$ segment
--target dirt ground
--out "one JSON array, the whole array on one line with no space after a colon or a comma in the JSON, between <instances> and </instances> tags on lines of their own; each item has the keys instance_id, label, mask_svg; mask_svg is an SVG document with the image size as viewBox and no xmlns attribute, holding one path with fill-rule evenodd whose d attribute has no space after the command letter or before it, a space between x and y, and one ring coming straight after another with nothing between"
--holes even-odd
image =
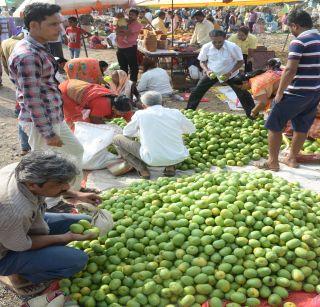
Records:
<instances>
[{"instance_id":1,"label":"dirt ground","mask_svg":"<svg viewBox=\"0 0 320 307\"><path fill-rule=\"evenodd\" d=\"M13 85L6 74L3 72L3 86L0 90L0 167L3 167L20 159L19 155L20 151L18 139L17 126L17 121L14 113L15 103L15 90ZM268 47L269 50L275 50L278 57L282 59L284 63L287 55L287 47L283 53L282 48L287 36L286 34L275 34L269 35L265 34L258 37L260 45L264 45ZM208 97L210 101L206 103L200 103L199 108L205 109L209 111L222 112L229 112L228 107L215 97L212 93L208 93L206 97ZM6 290L0 284L0 307L15 307L20 305L21 300L11 292ZM93 50L89 49L89 56L100 60L104 60L110 63L116 61L115 50ZM178 109L185 108L187 102L173 101L168 103L168 107L180 108ZM65 50L65 58L69 59L67 50ZM82 51L82 56L84 56L84 51Z\"/></svg>"}]
</instances>

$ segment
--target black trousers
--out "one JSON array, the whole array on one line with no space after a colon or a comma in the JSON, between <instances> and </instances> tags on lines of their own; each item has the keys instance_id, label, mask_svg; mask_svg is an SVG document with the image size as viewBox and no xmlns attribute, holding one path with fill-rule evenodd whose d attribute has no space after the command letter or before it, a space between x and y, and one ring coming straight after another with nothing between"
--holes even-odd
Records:
<instances>
[{"instance_id":1,"label":"black trousers","mask_svg":"<svg viewBox=\"0 0 320 307\"><path fill-rule=\"evenodd\" d=\"M255 23L256 22L249 22L248 24L250 33L253 33L253 27Z\"/></svg>"},{"instance_id":2,"label":"black trousers","mask_svg":"<svg viewBox=\"0 0 320 307\"><path fill-rule=\"evenodd\" d=\"M187 106L187 109L191 109L195 110L198 106L200 101L205 94L212 86L218 82L218 78L212 79L207 76L205 76L201 79L200 79L195 89L192 90ZM247 117L250 117L251 112L255 105L254 101L251 95L248 91L241 89L234 85L232 79L229 79L226 83L233 89L246 113Z\"/></svg>"},{"instance_id":3,"label":"black trousers","mask_svg":"<svg viewBox=\"0 0 320 307\"><path fill-rule=\"evenodd\" d=\"M245 72L251 72L253 70L252 63L251 61L248 61L248 55L244 54L243 55L245 66Z\"/></svg>"},{"instance_id":4,"label":"black trousers","mask_svg":"<svg viewBox=\"0 0 320 307\"><path fill-rule=\"evenodd\" d=\"M137 54L137 46L132 46L134 47L126 48L118 48L117 53L117 57L119 65L121 70L125 71L128 74L130 70L130 80L134 82L137 82L138 75L139 69Z\"/></svg>"}]
</instances>

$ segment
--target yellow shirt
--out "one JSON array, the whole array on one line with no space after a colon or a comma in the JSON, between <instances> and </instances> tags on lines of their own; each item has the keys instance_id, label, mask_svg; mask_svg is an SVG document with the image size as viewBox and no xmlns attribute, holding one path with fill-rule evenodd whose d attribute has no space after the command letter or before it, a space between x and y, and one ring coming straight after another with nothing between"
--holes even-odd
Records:
<instances>
[{"instance_id":1,"label":"yellow shirt","mask_svg":"<svg viewBox=\"0 0 320 307\"><path fill-rule=\"evenodd\" d=\"M161 31L163 34L167 34L168 31L166 27L165 26L164 21L160 18L159 17L155 18L152 22L152 26L158 31Z\"/></svg>"},{"instance_id":2,"label":"yellow shirt","mask_svg":"<svg viewBox=\"0 0 320 307\"><path fill-rule=\"evenodd\" d=\"M211 41L209 34L213 29L214 31L214 25L209 21L205 19L203 22L199 23L196 24L193 35L191 39L190 44L194 44L197 43L201 45L201 46Z\"/></svg>"},{"instance_id":3,"label":"yellow shirt","mask_svg":"<svg viewBox=\"0 0 320 307\"><path fill-rule=\"evenodd\" d=\"M237 34L232 34L228 40L234 43L241 48L243 54L244 54L248 55L248 49L256 49L257 45L257 37L249 33L247 38L245 41L239 40Z\"/></svg>"}]
</instances>

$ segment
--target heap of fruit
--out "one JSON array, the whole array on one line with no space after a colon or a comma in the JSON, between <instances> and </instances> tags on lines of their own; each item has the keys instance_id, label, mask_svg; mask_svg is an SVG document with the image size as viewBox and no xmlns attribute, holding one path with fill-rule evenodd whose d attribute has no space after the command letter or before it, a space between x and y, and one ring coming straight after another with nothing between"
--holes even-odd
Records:
<instances>
[{"instance_id":1,"label":"heap of fruit","mask_svg":"<svg viewBox=\"0 0 320 307\"><path fill-rule=\"evenodd\" d=\"M309 154L312 153L320 154L320 139L318 139L313 141L309 140L306 141L303 146L303 150L304 152Z\"/></svg>"},{"instance_id":2,"label":"heap of fruit","mask_svg":"<svg viewBox=\"0 0 320 307\"><path fill-rule=\"evenodd\" d=\"M112 189L104 193L102 207L112 212L115 226L105 237L100 237L93 241L75 242L73 246L84 250L90 257L86 268L71 279L65 279L60 282L61 288L82 306L110 306L115 307L164 306L198 307L209 298L211 307L220 307L224 299L231 301L228 307L259 306L261 298L267 299L270 306L281 306L283 300L287 298L289 291L301 290L311 292L319 290L320 264L320 197L316 193L300 189L297 184L290 183L269 173L261 172L252 173L219 171L215 173L203 173L188 177L174 178L160 178L156 181L141 181L121 190Z\"/></svg>"},{"instance_id":3,"label":"heap of fruit","mask_svg":"<svg viewBox=\"0 0 320 307\"><path fill-rule=\"evenodd\" d=\"M212 113L201 110L197 111L187 110L183 113L196 125L196 132L191 135L184 137L185 144L189 150L190 155L179 167L183 170L193 169L200 170L204 170L212 165L216 165L222 167L226 165L233 166L241 166L246 165L252 160L258 160L262 157L266 157L268 153L267 140L267 131L264 127L264 121L261 117L254 121L242 116L224 113Z\"/></svg>"},{"instance_id":4,"label":"heap of fruit","mask_svg":"<svg viewBox=\"0 0 320 307\"><path fill-rule=\"evenodd\" d=\"M184 142L189 150L190 156L178 166L182 170L194 169L197 171L202 171L213 165L221 167L230 166L241 166L246 165L252 160L258 160L262 157L266 157L268 153L267 138L267 131L264 127L264 122L263 117L253 121L243 116L224 113L213 113L200 110L196 111L190 110L184 110L183 113L196 125L196 132L190 135L184 135ZM126 124L125 120L121 118L115 118L111 122L118 125L123 128Z\"/></svg>"}]
</instances>

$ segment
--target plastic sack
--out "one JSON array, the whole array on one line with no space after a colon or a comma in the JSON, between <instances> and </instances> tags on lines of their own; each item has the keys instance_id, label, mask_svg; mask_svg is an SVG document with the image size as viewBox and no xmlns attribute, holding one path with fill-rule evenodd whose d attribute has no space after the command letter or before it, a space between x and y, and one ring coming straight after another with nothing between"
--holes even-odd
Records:
<instances>
[{"instance_id":1,"label":"plastic sack","mask_svg":"<svg viewBox=\"0 0 320 307\"><path fill-rule=\"evenodd\" d=\"M112 216L110 212L104 209L98 209L93 215L92 219L91 224L100 229L100 235L103 236L105 235L113 228L114 224Z\"/></svg>"},{"instance_id":2,"label":"plastic sack","mask_svg":"<svg viewBox=\"0 0 320 307\"><path fill-rule=\"evenodd\" d=\"M75 122L75 128L74 133L76 137L84 148L84 151L82 163L82 168L86 170L91 170L102 169L106 167L107 162L116 159L115 155L107 151L106 149L112 142L113 138L115 134L115 130L108 125L97 125L89 123L83 122Z\"/></svg>"}]
</instances>

